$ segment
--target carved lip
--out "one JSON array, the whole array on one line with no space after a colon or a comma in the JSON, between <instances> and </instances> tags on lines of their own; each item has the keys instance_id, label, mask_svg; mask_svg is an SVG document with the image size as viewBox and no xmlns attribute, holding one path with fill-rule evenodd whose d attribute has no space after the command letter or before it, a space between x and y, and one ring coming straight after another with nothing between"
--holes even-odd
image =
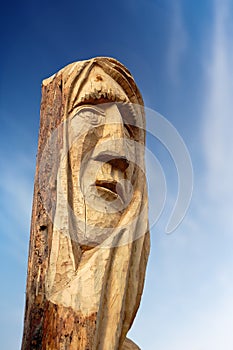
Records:
<instances>
[{"instance_id":1,"label":"carved lip","mask_svg":"<svg viewBox=\"0 0 233 350\"><path fill-rule=\"evenodd\" d=\"M111 181L107 180L96 180L94 186L96 186L97 190L99 190L105 192L105 193L110 195L113 199L117 199L119 196L123 202L124 195L123 197L123 190L122 185L118 182L114 180Z\"/></svg>"}]
</instances>

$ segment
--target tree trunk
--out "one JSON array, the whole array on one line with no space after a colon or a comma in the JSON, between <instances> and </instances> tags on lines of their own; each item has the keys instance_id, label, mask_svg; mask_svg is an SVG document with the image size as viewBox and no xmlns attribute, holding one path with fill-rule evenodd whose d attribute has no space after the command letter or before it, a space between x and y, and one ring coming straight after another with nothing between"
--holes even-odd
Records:
<instances>
[{"instance_id":1,"label":"tree trunk","mask_svg":"<svg viewBox=\"0 0 233 350\"><path fill-rule=\"evenodd\" d=\"M65 141L64 135L61 127L69 115L68 98L82 69L89 65L90 71L97 61L105 75L110 74L125 88L126 82L121 77L123 67L116 60L104 58L97 58L89 61L80 62L80 66L75 64L69 66L44 82L42 86L42 96L37 160L34 187L27 277L26 300L22 346L21 350L117 350L140 349L131 341L126 339L126 335L133 321L140 303L144 282L145 271L149 250L149 236L147 222L147 210L143 212L145 216L135 229L142 230L142 234L136 237L132 242L118 247L109 247L109 254L100 254L91 260L97 262L94 267L96 272L96 280L103 282L103 288L99 291L98 307L85 314L61 303L53 301L48 296L46 285L46 280L51 262L50 256L55 230L53 226L59 189L57 182L57 175L60 164L60 157ZM143 204L139 199L133 207L139 218L143 205L147 207L146 185L140 183L140 189L136 193L140 193ZM76 266L80 263L82 253L84 264L87 259L80 247L70 235ZM60 266L65 267L62 272L65 277L68 269L62 255L62 247L59 247L58 256ZM139 93L127 70L125 74L133 91L140 97ZM46 147L55 131L56 136L53 140L53 151ZM56 283L60 284L60 269L56 276ZM102 269L103 274L98 274L104 261L106 270ZM136 98L130 89L130 99ZM72 83L68 80L74 75ZM95 82L102 78L98 75ZM112 75L110 68L115 72ZM86 300L85 290L83 294ZM142 138L141 143L145 142ZM119 65L118 69L114 70Z\"/></svg>"}]
</instances>

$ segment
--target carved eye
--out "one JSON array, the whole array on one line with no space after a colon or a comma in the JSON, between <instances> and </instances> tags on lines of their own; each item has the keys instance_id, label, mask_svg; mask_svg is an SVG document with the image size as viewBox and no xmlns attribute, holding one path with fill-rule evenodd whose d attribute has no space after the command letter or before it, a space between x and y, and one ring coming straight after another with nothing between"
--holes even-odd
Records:
<instances>
[{"instance_id":1,"label":"carved eye","mask_svg":"<svg viewBox=\"0 0 233 350\"><path fill-rule=\"evenodd\" d=\"M87 106L89 107L84 107L79 111L78 115L87 122L93 125L98 125L104 122L104 118L105 114L103 111L98 108L94 107L91 107Z\"/></svg>"}]
</instances>

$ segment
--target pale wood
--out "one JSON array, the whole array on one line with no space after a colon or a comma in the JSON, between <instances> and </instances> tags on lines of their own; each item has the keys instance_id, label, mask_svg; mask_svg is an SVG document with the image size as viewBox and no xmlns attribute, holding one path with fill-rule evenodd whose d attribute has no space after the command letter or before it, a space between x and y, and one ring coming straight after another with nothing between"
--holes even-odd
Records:
<instances>
[{"instance_id":1,"label":"pale wood","mask_svg":"<svg viewBox=\"0 0 233 350\"><path fill-rule=\"evenodd\" d=\"M140 348L133 342L131 340L126 338L126 339L123 346L122 350L140 350Z\"/></svg>"},{"instance_id":2,"label":"pale wood","mask_svg":"<svg viewBox=\"0 0 233 350\"><path fill-rule=\"evenodd\" d=\"M122 121L123 110L119 103L124 102L127 107L130 103L143 106L142 98L132 77L126 68L114 59L101 57L71 64L43 82L42 89L41 116L32 215L23 341L21 350L137 350L138 346L126 338L139 306L143 289L146 265L149 252L149 241L147 205L147 192L144 171L144 160L145 124L143 108L129 107L131 116L136 119L137 127L133 137ZM104 118L103 125L86 130L87 124L100 122ZM110 160L106 158L113 154L118 155ZM90 112L84 105L91 106ZM95 186L91 186L94 178Z\"/></svg>"}]
</instances>

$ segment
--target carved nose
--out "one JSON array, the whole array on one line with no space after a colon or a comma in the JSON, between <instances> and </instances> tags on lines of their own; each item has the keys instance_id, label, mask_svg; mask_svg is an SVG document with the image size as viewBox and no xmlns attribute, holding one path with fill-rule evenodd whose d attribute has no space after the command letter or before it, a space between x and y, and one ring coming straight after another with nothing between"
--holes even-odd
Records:
<instances>
[{"instance_id":1,"label":"carved nose","mask_svg":"<svg viewBox=\"0 0 233 350\"><path fill-rule=\"evenodd\" d=\"M113 139L124 140L125 136L125 132L124 125L122 119L117 119L119 120L114 120L114 123L110 124L111 125L112 133L112 137Z\"/></svg>"},{"instance_id":2,"label":"carved nose","mask_svg":"<svg viewBox=\"0 0 233 350\"><path fill-rule=\"evenodd\" d=\"M130 151L129 147L125 133L125 128L122 116L117 106L114 104L107 108L106 113L106 122L103 127L103 131L102 138L98 142L93 152L92 156L95 160L110 164L113 168L118 169L123 172L129 167Z\"/></svg>"},{"instance_id":3,"label":"carved nose","mask_svg":"<svg viewBox=\"0 0 233 350\"><path fill-rule=\"evenodd\" d=\"M105 139L118 140L119 143L123 143L123 142L125 138L125 130L122 118L120 117L122 116L115 115L110 119L106 120L106 124L104 125L103 134L103 138Z\"/></svg>"},{"instance_id":4,"label":"carved nose","mask_svg":"<svg viewBox=\"0 0 233 350\"><path fill-rule=\"evenodd\" d=\"M124 157L118 157L120 158L115 158L111 159L108 163L112 165L112 167L117 168L115 169L119 169L123 172L128 168L129 164L128 160Z\"/></svg>"},{"instance_id":5,"label":"carved nose","mask_svg":"<svg viewBox=\"0 0 233 350\"><path fill-rule=\"evenodd\" d=\"M107 141L106 148L107 153L111 155L115 155L114 159L110 160L109 163L113 166L117 165L117 167L125 170L129 164L127 160L128 157L127 146L125 131L125 128L122 116L117 106L114 104L107 108L106 115L106 122L103 129L103 135L102 139Z\"/></svg>"},{"instance_id":6,"label":"carved nose","mask_svg":"<svg viewBox=\"0 0 233 350\"><path fill-rule=\"evenodd\" d=\"M95 160L110 164L113 168L121 170L123 172L128 168L129 164L129 162L126 157L117 154L106 152L100 152L95 158Z\"/></svg>"}]
</instances>

